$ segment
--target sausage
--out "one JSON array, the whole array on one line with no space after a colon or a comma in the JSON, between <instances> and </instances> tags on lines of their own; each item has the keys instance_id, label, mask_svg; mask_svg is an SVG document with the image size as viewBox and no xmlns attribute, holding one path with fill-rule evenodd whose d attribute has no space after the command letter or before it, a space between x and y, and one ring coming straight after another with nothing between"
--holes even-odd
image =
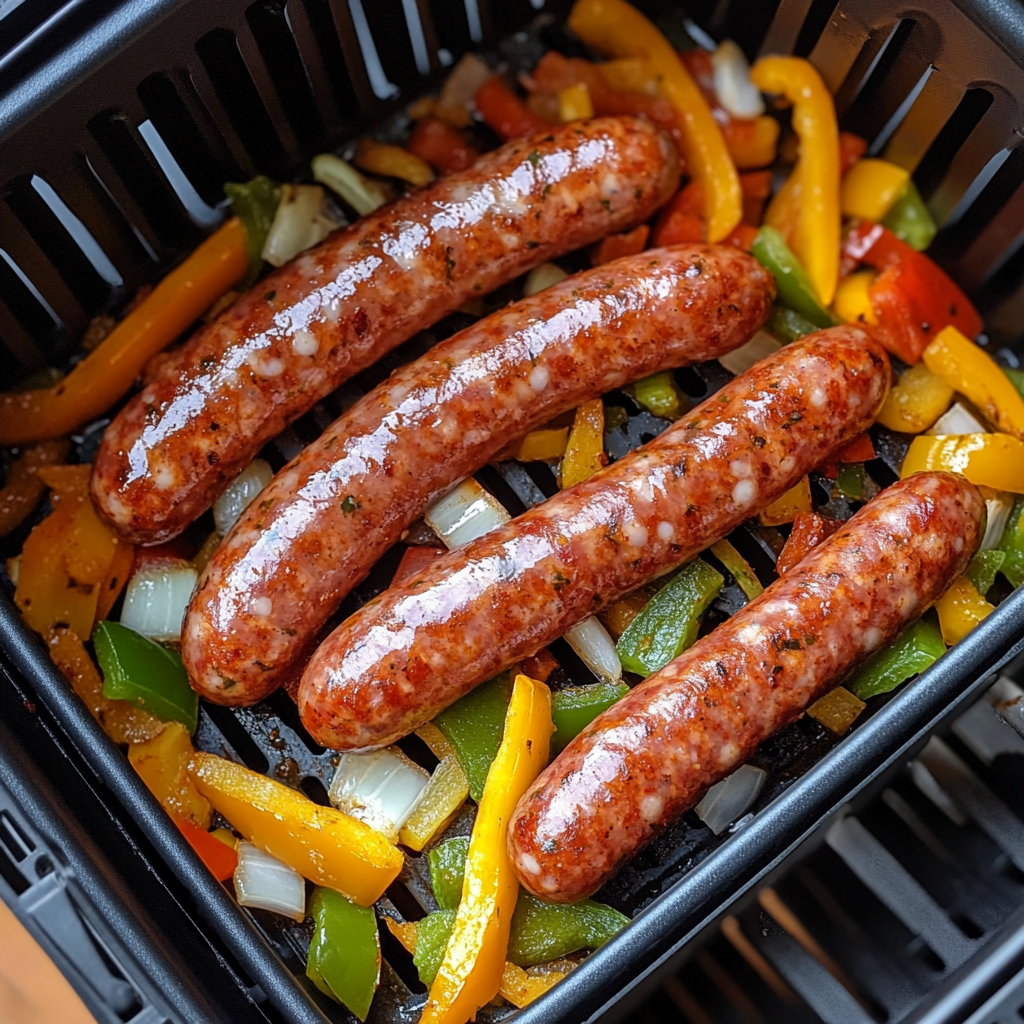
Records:
<instances>
[{"instance_id":1,"label":"sausage","mask_svg":"<svg viewBox=\"0 0 1024 1024\"><path fill-rule=\"evenodd\" d=\"M976 488L961 477L944 473L921 473L893 485L861 509L851 520L742 610L637 687L588 726L538 778L519 803L510 823L507 842L516 873L525 887L545 900L574 901L592 893L662 827L697 803L706 790L746 760L761 743L934 603L966 565L982 539L985 505Z\"/></svg>"},{"instance_id":2,"label":"sausage","mask_svg":"<svg viewBox=\"0 0 1024 1024\"><path fill-rule=\"evenodd\" d=\"M354 223L267 277L215 321L199 331L115 419L106 432L94 462L91 491L96 506L124 538L150 545L174 537L199 515L269 440L341 383L420 330L461 306L467 299L490 291L535 265L647 219L679 183L679 162L671 138L639 118L598 118L515 141L482 158L470 169L447 177Z\"/></svg>"},{"instance_id":3,"label":"sausage","mask_svg":"<svg viewBox=\"0 0 1024 1024\"><path fill-rule=\"evenodd\" d=\"M394 374L349 410L279 474L251 506L213 555L184 622L182 654L194 688L218 703L253 703L299 672L331 614L379 558L444 490L485 464L511 439L583 402L652 372L721 355L746 341L768 316L774 292L772 278L754 259L734 248L690 244L626 258L574 277L476 323Z\"/></svg>"},{"instance_id":4,"label":"sausage","mask_svg":"<svg viewBox=\"0 0 1024 1024\"><path fill-rule=\"evenodd\" d=\"M440 558L419 577L383 593L343 623L317 650L303 674L297 697L303 722L316 740L328 747L347 750L379 747L402 737L481 682L548 643L613 600L693 556L771 502L872 422L886 395L890 374L887 356L865 327L845 326L814 334L754 366L644 447L491 533Z\"/></svg>"}]
</instances>

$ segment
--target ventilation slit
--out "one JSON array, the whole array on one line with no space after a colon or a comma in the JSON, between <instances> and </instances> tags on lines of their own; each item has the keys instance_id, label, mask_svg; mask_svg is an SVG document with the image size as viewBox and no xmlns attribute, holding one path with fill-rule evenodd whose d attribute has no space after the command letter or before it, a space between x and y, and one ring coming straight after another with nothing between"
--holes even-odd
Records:
<instances>
[{"instance_id":1,"label":"ventilation slit","mask_svg":"<svg viewBox=\"0 0 1024 1024\"><path fill-rule=\"evenodd\" d=\"M806 57L811 53L828 24L838 5L838 0L814 0L801 28L794 47L794 55L800 57Z\"/></svg>"},{"instance_id":2,"label":"ventilation slit","mask_svg":"<svg viewBox=\"0 0 1024 1024\"><path fill-rule=\"evenodd\" d=\"M332 87L342 123L337 127L342 127L357 118L359 113L356 95L346 68L346 61L332 13L329 0L305 0L306 15L312 28L322 55L324 67Z\"/></svg>"},{"instance_id":3,"label":"ventilation slit","mask_svg":"<svg viewBox=\"0 0 1024 1024\"><path fill-rule=\"evenodd\" d=\"M924 198L930 198L946 174L951 162L993 103L993 95L985 88L973 88L966 91L954 111L922 158L914 174L915 182Z\"/></svg>"}]
</instances>

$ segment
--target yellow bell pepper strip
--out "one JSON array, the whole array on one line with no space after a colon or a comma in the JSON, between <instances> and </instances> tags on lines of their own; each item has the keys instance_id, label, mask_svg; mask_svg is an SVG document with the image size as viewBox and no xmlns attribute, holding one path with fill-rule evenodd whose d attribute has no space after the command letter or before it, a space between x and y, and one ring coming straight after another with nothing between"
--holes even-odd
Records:
<instances>
[{"instance_id":1,"label":"yellow bell pepper strip","mask_svg":"<svg viewBox=\"0 0 1024 1024\"><path fill-rule=\"evenodd\" d=\"M589 88L585 82L578 82L559 91L558 95L559 111L559 120L565 123L594 117L594 107L590 95Z\"/></svg>"},{"instance_id":2,"label":"yellow bell pepper strip","mask_svg":"<svg viewBox=\"0 0 1024 1024\"><path fill-rule=\"evenodd\" d=\"M765 167L775 162L780 128L779 121L768 115L764 115L751 119L738 119L730 118L721 128L729 153L737 169L741 171Z\"/></svg>"},{"instance_id":3,"label":"yellow bell pepper strip","mask_svg":"<svg viewBox=\"0 0 1024 1024\"><path fill-rule=\"evenodd\" d=\"M182 264L166 276L132 312L124 318L105 340L58 383L49 389L0 395L0 445L12 445L65 436L103 413L128 391L150 358L165 348L198 319L204 311L247 272L246 236L240 220L232 218L192 253Z\"/></svg>"},{"instance_id":4,"label":"yellow bell pepper strip","mask_svg":"<svg viewBox=\"0 0 1024 1024\"><path fill-rule=\"evenodd\" d=\"M840 685L816 701L808 708L806 713L836 735L844 734L866 707L866 703Z\"/></svg>"},{"instance_id":5,"label":"yellow bell pepper strip","mask_svg":"<svg viewBox=\"0 0 1024 1024\"><path fill-rule=\"evenodd\" d=\"M1005 434L976 433L961 435L935 436L918 436L912 441L901 470L901 478L906 478L916 472L941 470L963 474L973 484L1020 494L1024 492L1024 442Z\"/></svg>"},{"instance_id":6,"label":"yellow bell pepper strip","mask_svg":"<svg viewBox=\"0 0 1024 1024\"><path fill-rule=\"evenodd\" d=\"M187 728L179 722L171 722L156 736L148 740L133 743L129 746L128 759L147 787L172 817L188 820L202 829L209 829L212 817L212 809L209 803L197 790L188 771L188 765L195 752Z\"/></svg>"},{"instance_id":7,"label":"yellow bell pepper strip","mask_svg":"<svg viewBox=\"0 0 1024 1024\"><path fill-rule=\"evenodd\" d=\"M758 515L762 526L776 526L792 522L800 512L811 513L813 509L810 490L809 478L805 476L795 485L777 499Z\"/></svg>"},{"instance_id":8,"label":"yellow bell pepper strip","mask_svg":"<svg viewBox=\"0 0 1024 1024\"><path fill-rule=\"evenodd\" d=\"M412 813L403 826L399 835L399 843L420 852L434 836L440 834L469 797L469 779L453 752L441 759L420 797Z\"/></svg>"},{"instance_id":9,"label":"yellow bell pepper strip","mask_svg":"<svg viewBox=\"0 0 1024 1024\"><path fill-rule=\"evenodd\" d=\"M997 429L1020 439L1024 439L1024 400L1005 373L986 352L951 325L942 330L925 349L922 358L929 370L944 379L950 387L964 395L976 406Z\"/></svg>"},{"instance_id":10,"label":"yellow bell pepper strip","mask_svg":"<svg viewBox=\"0 0 1024 1024\"><path fill-rule=\"evenodd\" d=\"M610 87L617 91L655 94L657 90L657 77L646 60L638 57L626 57L607 61L597 65L597 69Z\"/></svg>"},{"instance_id":11,"label":"yellow bell pepper strip","mask_svg":"<svg viewBox=\"0 0 1024 1024\"><path fill-rule=\"evenodd\" d=\"M723 539L710 546L710 551L730 573L748 600L753 600L762 594L764 588L748 562L728 540Z\"/></svg>"},{"instance_id":12,"label":"yellow bell pepper strip","mask_svg":"<svg viewBox=\"0 0 1024 1024\"><path fill-rule=\"evenodd\" d=\"M249 841L279 859L316 884L336 889L360 905L368 906L381 896L402 869L403 855L378 832L331 807L320 806L293 789L228 760L198 751L188 766L198 791Z\"/></svg>"},{"instance_id":13,"label":"yellow bell pepper strip","mask_svg":"<svg viewBox=\"0 0 1024 1024\"><path fill-rule=\"evenodd\" d=\"M962 576L953 582L949 590L936 604L943 640L949 646L958 643L990 614L995 610L994 606L985 599L968 579Z\"/></svg>"},{"instance_id":14,"label":"yellow bell pepper strip","mask_svg":"<svg viewBox=\"0 0 1024 1024\"><path fill-rule=\"evenodd\" d=\"M840 182L839 136L833 100L819 73L808 61L796 57L768 56L757 61L751 70L751 81L764 92L782 94L793 103L792 125L800 141L800 155L793 173L800 185L799 205L792 245L816 289L818 301L827 306L831 304L838 279L840 228L839 192Z\"/></svg>"},{"instance_id":15,"label":"yellow bell pepper strip","mask_svg":"<svg viewBox=\"0 0 1024 1024\"><path fill-rule=\"evenodd\" d=\"M46 486L37 472L40 467L63 462L70 449L70 443L65 437L42 442L26 449L11 465L0 493L0 536L4 536L16 529L34 509L42 496Z\"/></svg>"},{"instance_id":16,"label":"yellow bell pepper strip","mask_svg":"<svg viewBox=\"0 0 1024 1024\"><path fill-rule=\"evenodd\" d=\"M876 421L891 430L912 434L920 433L932 426L949 407L955 390L941 377L935 374L922 362L907 369L890 390Z\"/></svg>"},{"instance_id":17,"label":"yellow bell pepper strip","mask_svg":"<svg viewBox=\"0 0 1024 1024\"><path fill-rule=\"evenodd\" d=\"M420 1024L464 1024L498 993L503 974L510 927L519 889L506 848L506 827L517 802L547 763L552 726L550 692L546 685L519 674L515 680L501 745L489 773L471 837L462 895L450 941L430 991Z\"/></svg>"},{"instance_id":18,"label":"yellow bell pepper strip","mask_svg":"<svg viewBox=\"0 0 1024 1024\"><path fill-rule=\"evenodd\" d=\"M840 208L843 216L881 222L900 196L910 179L910 173L903 168L884 160L868 158L859 160L843 175L840 191Z\"/></svg>"},{"instance_id":19,"label":"yellow bell pepper strip","mask_svg":"<svg viewBox=\"0 0 1024 1024\"><path fill-rule=\"evenodd\" d=\"M865 323L873 325L878 323L871 301L870 288L876 275L874 271L868 270L854 273L840 279L833 302L833 310L840 319L846 323Z\"/></svg>"},{"instance_id":20,"label":"yellow bell pepper strip","mask_svg":"<svg viewBox=\"0 0 1024 1024\"><path fill-rule=\"evenodd\" d=\"M433 171L426 161L403 148L395 145L384 144L365 138L359 141L353 160L356 166L369 173L398 178L415 186L425 186L435 179Z\"/></svg>"},{"instance_id":21,"label":"yellow bell pepper strip","mask_svg":"<svg viewBox=\"0 0 1024 1024\"><path fill-rule=\"evenodd\" d=\"M561 961L556 964L551 964L532 969L528 972L522 968L510 963L506 963L498 993L516 1008L522 1008L534 1001L567 976L576 965L573 961Z\"/></svg>"},{"instance_id":22,"label":"yellow bell pepper strip","mask_svg":"<svg viewBox=\"0 0 1024 1024\"><path fill-rule=\"evenodd\" d=\"M569 432L568 426L560 428L540 428L530 432L522 438L514 455L515 459L522 462L537 461L551 461L559 459L563 456L568 442Z\"/></svg>"},{"instance_id":23,"label":"yellow bell pepper strip","mask_svg":"<svg viewBox=\"0 0 1024 1024\"><path fill-rule=\"evenodd\" d=\"M742 196L738 174L722 134L700 90L669 41L643 14L623 0L577 0L568 18L568 27L585 43L597 52L614 57L639 57L645 59L658 79L659 89L675 109L683 130L683 146L689 172L704 188L708 241L717 243L730 234L742 218Z\"/></svg>"},{"instance_id":24,"label":"yellow bell pepper strip","mask_svg":"<svg viewBox=\"0 0 1024 1024\"><path fill-rule=\"evenodd\" d=\"M107 618L116 601L131 575L134 563L135 548L118 537L118 543L114 550L113 556L106 578L100 586L97 602L95 621L101 621Z\"/></svg>"},{"instance_id":25,"label":"yellow bell pepper strip","mask_svg":"<svg viewBox=\"0 0 1024 1024\"><path fill-rule=\"evenodd\" d=\"M577 410L560 469L560 483L563 488L568 488L587 479L603 467L605 460L604 449L604 407L600 398L583 403Z\"/></svg>"}]
</instances>

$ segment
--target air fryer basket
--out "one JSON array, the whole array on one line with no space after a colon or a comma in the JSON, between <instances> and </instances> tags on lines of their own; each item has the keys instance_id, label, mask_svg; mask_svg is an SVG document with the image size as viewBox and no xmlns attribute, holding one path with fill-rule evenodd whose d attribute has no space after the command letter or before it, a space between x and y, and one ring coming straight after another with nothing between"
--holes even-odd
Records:
<instances>
[{"instance_id":1,"label":"air fryer basket","mask_svg":"<svg viewBox=\"0 0 1024 1024\"><path fill-rule=\"evenodd\" d=\"M126 0L26 66L25 54L0 54L0 335L6 350L0 370L0 387L45 364L65 362L92 314L117 307L191 249L220 216L223 183L263 172L279 177L301 174L310 156L396 116L407 101L441 79L446 66L468 49L494 48L515 67L550 46L573 45L559 26L569 3L555 0ZM811 58L836 94L841 125L870 139L873 152L911 168L942 229L932 252L975 298L986 317L992 347L1017 366L1018 318L1024 306L1019 240L1024 229L1024 162L1017 97L1024 96L1024 14L1014 3L931 0L916 7L882 0L694 0L640 4L654 16L688 16L715 37L733 37L749 52L794 52ZM945 718L966 707L992 673L1023 647L1024 594L1016 594L922 678L890 701L876 701L867 719L838 745L812 721L799 722L762 747L756 759L771 775L754 819L735 835L715 838L690 815L671 828L604 890L601 897L637 917L631 926L516 1019L533 1022L582 1020L600 1014L627 990L642 985L729 902L752 890L785 856L859 795L893 773ZM270 915L250 916L211 878L124 758L94 723L3 592L0 596L0 645L95 772L195 899L196 909L288 1022L348 1019L308 984L302 970L309 934ZM320 799L333 771L332 755L309 741L288 698L280 694L252 710L204 709L196 742L284 779ZM278 466L318 433L347 397L371 387L397 363L462 325L456 315L351 382L279 438L266 454ZM424 997L407 961L383 933L386 962L372 1020L413 1020ZM480 479L516 512L554 490L551 476L510 463L485 470ZM422 858L409 857L407 870L377 907L386 916L416 916L432 906ZM637 410L610 441L613 456L641 442L665 425ZM714 363L679 375L694 400L707 396L727 379ZM881 486L892 480L901 454L897 437L882 434L874 473ZM345 604L349 611L388 584L396 559L389 556ZM772 557L770 539L754 527L734 538L761 567ZM77 456L88 461L105 420L82 432ZM557 653L570 679L587 672L562 644Z\"/></svg>"}]
</instances>

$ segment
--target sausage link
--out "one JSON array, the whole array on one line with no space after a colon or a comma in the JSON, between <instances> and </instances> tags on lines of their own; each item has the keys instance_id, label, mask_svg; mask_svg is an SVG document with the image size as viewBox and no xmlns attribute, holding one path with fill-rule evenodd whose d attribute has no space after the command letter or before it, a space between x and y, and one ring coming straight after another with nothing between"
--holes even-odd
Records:
<instances>
[{"instance_id":1,"label":"sausage link","mask_svg":"<svg viewBox=\"0 0 1024 1024\"><path fill-rule=\"evenodd\" d=\"M585 729L540 776L519 803L509 826L509 849L517 875L527 889L544 899L569 902L591 894L662 827L697 803L706 790L746 760L762 742L934 603L966 566L982 537L985 505L976 488L958 475L924 472L897 483L866 505L842 528L741 611L637 687Z\"/></svg>"},{"instance_id":2,"label":"sausage link","mask_svg":"<svg viewBox=\"0 0 1024 1024\"><path fill-rule=\"evenodd\" d=\"M268 441L346 379L476 295L487 293L533 266L646 219L661 205L678 182L678 158L670 138L642 120L627 117L595 119L515 141L482 158L472 169L452 175L353 224L269 276L191 339L107 428L93 467L92 499L123 537L149 545L174 537L210 505L216 496Z\"/></svg>"},{"instance_id":3,"label":"sausage link","mask_svg":"<svg viewBox=\"0 0 1024 1024\"><path fill-rule=\"evenodd\" d=\"M889 364L884 351L864 328L848 325L812 335L754 366L643 448L476 541L444 556L417 578L383 593L342 624L314 654L301 680L298 703L306 728L325 746L347 750L381 746L396 740L502 669L537 650L613 600L693 556L771 502L873 421L889 385Z\"/></svg>"},{"instance_id":4,"label":"sausage link","mask_svg":"<svg viewBox=\"0 0 1024 1024\"><path fill-rule=\"evenodd\" d=\"M476 323L394 374L349 410L279 474L250 507L217 550L190 605L183 632L183 657L194 687L208 699L229 704L253 703L296 674L331 614L405 528L449 486L481 467L512 439L589 399L664 368L715 358L745 342L768 316L774 290L771 277L754 259L734 248L685 245L626 258L577 276Z\"/></svg>"}]
</instances>

